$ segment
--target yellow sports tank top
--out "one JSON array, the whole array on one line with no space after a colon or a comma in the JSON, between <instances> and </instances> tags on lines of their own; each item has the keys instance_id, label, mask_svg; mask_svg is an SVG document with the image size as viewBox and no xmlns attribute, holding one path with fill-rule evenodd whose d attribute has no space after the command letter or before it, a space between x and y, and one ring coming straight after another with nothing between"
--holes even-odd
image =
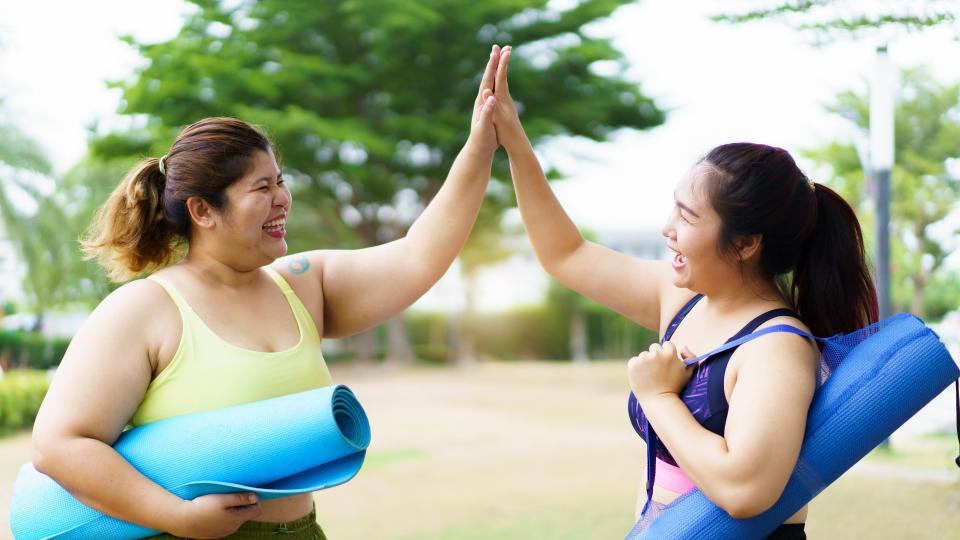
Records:
<instances>
[{"instance_id":1,"label":"yellow sports tank top","mask_svg":"<svg viewBox=\"0 0 960 540\"><path fill-rule=\"evenodd\" d=\"M221 339L204 323L175 288L165 279L155 276L148 277L161 285L178 307L182 321L182 336L173 359L149 385L142 401L131 420L133 427L171 417L267 399L330 385L332 381L321 352L320 337L310 314L285 280L273 268L265 267L266 271L282 291L297 321L300 339L296 345L284 351L264 352L240 348Z\"/></svg>"}]
</instances>

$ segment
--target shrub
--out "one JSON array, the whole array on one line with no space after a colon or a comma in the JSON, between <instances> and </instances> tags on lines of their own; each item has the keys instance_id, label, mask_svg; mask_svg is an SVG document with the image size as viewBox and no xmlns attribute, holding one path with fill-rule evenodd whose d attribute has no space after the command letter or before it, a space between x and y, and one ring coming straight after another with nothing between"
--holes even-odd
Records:
<instances>
[{"instance_id":1,"label":"shrub","mask_svg":"<svg viewBox=\"0 0 960 540\"><path fill-rule=\"evenodd\" d=\"M14 370L6 373L0 383L0 433L8 433L15 430L32 426L43 399L49 387L50 379L47 371L25 370Z\"/></svg>"}]
</instances>

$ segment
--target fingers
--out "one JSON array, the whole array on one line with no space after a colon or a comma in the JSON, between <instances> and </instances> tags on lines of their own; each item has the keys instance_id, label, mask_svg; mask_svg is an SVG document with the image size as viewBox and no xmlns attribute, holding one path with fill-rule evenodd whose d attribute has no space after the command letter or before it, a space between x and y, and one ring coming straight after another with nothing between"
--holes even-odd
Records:
<instances>
[{"instance_id":1,"label":"fingers","mask_svg":"<svg viewBox=\"0 0 960 540\"><path fill-rule=\"evenodd\" d=\"M252 493L235 493L222 495L221 501L224 507L243 507L256 504L259 500L256 494Z\"/></svg>"},{"instance_id":2,"label":"fingers","mask_svg":"<svg viewBox=\"0 0 960 540\"><path fill-rule=\"evenodd\" d=\"M646 353L641 353L641 357L644 354L648 354L652 356L662 355L669 358L677 358L681 360L692 358L696 356L686 345L682 346L682 350L678 353L677 345L670 341L668 341L662 344L660 344L655 342L651 343Z\"/></svg>"},{"instance_id":3,"label":"fingers","mask_svg":"<svg viewBox=\"0 0 960 540\"><path fill-rule=\"evenodd\" d=\"M483 104L477 123L481 125L485 123L492 123L492 117L496 104L496 99L491 93L487 92Z\"/></svg>"},{"instance_id":4,"label":"fingers","mask_svg":"<svg viewBox=\"0 0 960 540\"><path fill-rule=\"evenodd\" d=\"M259 503L245 506L240 506L230 507L229 509L235 516L243 521L247 521L257 518L262 512L262 508Z\"/></svg>"},{"instance_id":5,"label":"fingers","mask_svg":"<svg viewBox=\"0 0 960 540\"><path fill-rule=\"evenodd\" d=\"M494 89L495 79L498 67L500 55L500 50L498 45L494 45L490 54L490 56L482 78L478 93L478 101L484 99L483 96L484 91L488 89L492 92Z\"/></svg>"},{"instance_id":6,"label":"fingers","mask_svg":"<svg viewBox=\"0 0 960 540\"><path fill-rule=\"evenodd\" d=\"M511 46L504 47L499 56L499 60L496 73L496 77L494 85L495 92L500 96L509 95L509 90L507 78L508 66L510 57L512 50Z\"/></svg>"}]
</instances>

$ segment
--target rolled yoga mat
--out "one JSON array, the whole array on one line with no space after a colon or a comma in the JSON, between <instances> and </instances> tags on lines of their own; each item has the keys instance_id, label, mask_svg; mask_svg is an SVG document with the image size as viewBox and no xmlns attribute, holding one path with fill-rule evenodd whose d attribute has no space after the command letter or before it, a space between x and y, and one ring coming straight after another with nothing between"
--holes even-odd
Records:
<instances>
[{"instance_id":1,"label":"rolled yoga mat","mask_svg":"<svg viewBox=\"0 0 960 540\"><path fill-rule=\"evenodd\" d=\"M637 525L626 538L667 540L680 539L763 539L885 439L960 376L960 371L935 333L913 315L901 314L881 322L878 331L853 347L818 392L811 404L804 441L797 465L780 499L767 511L752 518L740 520L732 518L697 489L677 499L640 532Z\"/></svg>"},{"instance_id":2,"label":"rolled yoga mat","mask_svg":"<svg viewBox=\"0 0 960 540\"><path fill-rule=\"evenodd\" d=\"M339 485L351 479L361 467L370 438L368 419L353 393L346 386L330 386L257 402L157 421L125 432L114 445L117 452L147 477L182 498L189 499L211 493L254 492L263 500L310 492ZM28 463L22 467L14 485L10 518L11 527L16 539L89 539L93 538L134 539L160 533L107 516L82 504L50 478L38 472Z\"/></svg>"}]
</instances>

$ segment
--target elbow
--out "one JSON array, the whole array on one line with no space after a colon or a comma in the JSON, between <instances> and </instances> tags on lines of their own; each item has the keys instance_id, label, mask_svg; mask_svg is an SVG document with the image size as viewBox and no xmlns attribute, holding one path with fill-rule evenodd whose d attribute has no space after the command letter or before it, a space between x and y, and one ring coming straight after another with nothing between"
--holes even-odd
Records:
<instances>
[{"instance_id":1,"label":"elbow","mask_svg":"<svg viewBox=\"0 0 960 540\"><path fill-rule=\"evenodd\" d=\"M31 460L32 466L39 472L51 477L55 477L57 472L60 468L58 466L62 459L62 452L59 452L65 445L63 440L59 440L53 437L45 436L41 433L35 432L32 439Z\"/></svg>"},{"instance_id":2,"label":"elbow","mask_svg":"<svg viewBox=\"0 0 960 540\"><path fill-rule=\"evenodd\" d=\"M770 509L779 498L780 493L759 486L742 485L725 490L714 502L732 518L737 519L747 519L755 517Z\"/></svg>"},{"instance_id":3,"label":"elbow","mask_svg":"<svg viewBox=\"0 0 960 540\"><path fill-rule=\"evenodd\" d=\"M35 470L44 474L50 476L49 472L52 467L53 458L49 449L49 446L35 440L32 446L31 459L31 463Z\"/></svg>"},{"instance_id":4,"label":"elbow","mask_svg":"<svg viewBox=\"0 0 960 540\"><path fill-rule=\"evenodd\" d=\"M752 518L762 514L769 506L758 505L749 501L736 501L727 504L721 507L732 519L742 520Z\"/></svg>"}]
</instances>

